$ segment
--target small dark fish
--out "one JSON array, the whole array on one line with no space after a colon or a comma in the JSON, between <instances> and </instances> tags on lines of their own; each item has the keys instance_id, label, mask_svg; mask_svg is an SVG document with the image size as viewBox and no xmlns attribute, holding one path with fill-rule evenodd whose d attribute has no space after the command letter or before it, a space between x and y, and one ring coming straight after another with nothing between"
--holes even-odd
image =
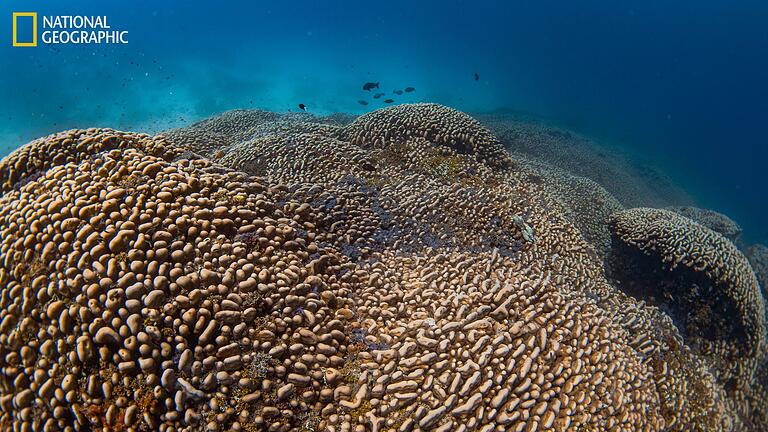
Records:
<instances>
[{"instance_id":1,"label":"small dark fish","mask_svg":"<svg viewBox=\"0 0 768 432\"><path fill-rule=\"evenodd\" d=\"M413 87L407 87L403 90L408 93L416 91L415 90L415 88Z\"/></svg>"},{"instance_id":2,"label":"small dark fish","mask_svg":"<svg viewBox=\"0 0 768 432\"><path fill-rule=\"evenodd\" d=\"M474 73L474 77L475 81L479 81L479 75L478 73Z\"/></svg>"},{"instance_id":3,"label":"small dark fish","mask_svg":"<svg viewBox=\"0 0 768 432\"><path fill-rule=\"evenodd\" d=\"M301 103L299 105L298 103L298 108L304 111L306 111L306 107L305 104Z\"/></svg>"},{"instance_id":4,"label":"small dark fish","mask_svg":"<svg viewBox=\"0 0 768 432\"><path fill-rule=\"evenodd\" d=\"M378 99L384 95L384 93L376 93L373 97L374 99Z\"/></svg>"},{"instance_id":5,"label":"small dark fish","mask_svg":"<svg viewBox=\"0 0 768 432\"><path fill-rule=\"evenodd\" d=\"M402 95L403 91L401 90L394 90L393 93L397 95Z\"/></svg>"},{"instance_id":6,"label":"small dark fish","mask_svg":"<svg viewBox=\"0 0 768 432\"><path fill-rule=\"evenodd\" d=\"M368 102L364 100L358 100L357 102L361 105L368 105Z\"/></svg>"},{"instance_id":7,"label":"small dark fish","mask_svg":"<svg viewBox=\"0 0 768 432\"><path fill-rule=\"evenodd\" d=\"M388 104L394 102L394 100L392 99L385 99L383 102Z\"/></svg>"},{"instance_id":8,"label":"small dark fish","mask_svg":"<svg viewBox=\"0 0 768 432\"><path fill-rule=\"evenodd\" d=\"M369 91L374 88L379 88L379 82L367 82L363 85L362 89L366 91Z\"/></svg>"}]
</instances>

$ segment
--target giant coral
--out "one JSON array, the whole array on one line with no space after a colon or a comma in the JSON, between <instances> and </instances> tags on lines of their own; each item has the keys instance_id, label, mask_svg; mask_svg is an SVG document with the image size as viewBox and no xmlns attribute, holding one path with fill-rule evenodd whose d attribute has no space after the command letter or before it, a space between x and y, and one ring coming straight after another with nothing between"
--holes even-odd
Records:
<instances>
[{"instance_id":1,"label":"giant coral","mask_svg":"<svg viewBox=\"0 0 768 432\"><path fill-rule=\"evenodd\" d=\"M751 245L746 251L746 254L754 270L760 284L764 298L768 298L768 272L768 247L761 244Z\"/></svg>"},{"instance_id":2,"label":"giant coral","mask_svg":"<svg viewBox=\"0 0 768 432\"><path fill-rule=\"evenodd\" d=\"M696 290L694 301L703 301L709 304L713 315L720 317L715 322L711 316L705 322L690 323L694 325L714 327L709 334L703 335L694 330L690 337L723 337L728 342L737 342L747 353L754 353L765 340L763 301L755 275L746 257L729 241L721 235L687 218L667 210L644 208L637 208L618 212L612 215L610 220L613 231L619 241L627 247L632 248L658 261L658 265L671 272L681 270L686 273L680 276L684 285L690 278L691 288ZM677 292L668 294L680 300L687 293ZM686 306L684 313L691 314L697 312ZM728 328L732 334L724 335L719 333Z\"/></svg>"},{"instance_id":3,"label":"giant coral","mask_svg":"<svg viewBox=\"0 0 768 432\"><path fill-rule=\"evenodd\" d=\"M667 209L693 220L698 223L708 228L721 234L725 237L732 241L736 241L740 236L742 232L742 228L734 221L724 214L711 210L688 206L674 206Z\"/></svg>"},{"instance_id":4,"label":"giant coral","mask_svg":"<svg viewBox=\"0 0 768 432\"><path fill-rule=\"evenodd\" d=\"M610 273L624 289L669 311L689 346L696 352L709 360L711 370L730 395L730 404L752 421L765 422L765 412L760 410L752 412L754 406L766 406L766 349L765 306L756 277L747 259L733 243L720 234L690 219L668 210L645 208L636 208L617 212L609 218L616 241L609 262Z\"/></svg>"},{"instance_id":5,"label":"giant coral","mask_svg":"<svg viewBox=\"0 0 768 432\"><path fill-rule=\"evenodd\" d=\"M74 130L37 140L16 151L0 164L0 400L2 425L19 429L302 430L666 430L758 428L765 426L759 391L747 402L730 394L708 369L710 360L688 348L668 314L615 288L605 279L602 259L564 210L583 212L534 178L542 174L512 160L493 135L468 116L437 104L387 108L340 127L308 116L284 116L246 111L231 112L185 129L154 137L102 129Z\"/></svg>"}]
</instances>

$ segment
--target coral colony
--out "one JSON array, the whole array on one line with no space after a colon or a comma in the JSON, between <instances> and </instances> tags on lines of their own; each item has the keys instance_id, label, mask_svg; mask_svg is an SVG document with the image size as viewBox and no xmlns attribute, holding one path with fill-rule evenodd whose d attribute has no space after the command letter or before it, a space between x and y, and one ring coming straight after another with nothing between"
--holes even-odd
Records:
<instances>
[{"instance_id":1,"label":"coral colony","mask_svg":"<svg viewBox=\"0 0 768 432\"><path fill-rule=\"evenodd\" d=\"M7 156L0 164L0 424L7 430L316 431L614 431L765 430L768 405L764 300L749 260L731 241L741 230L725 216L695 208L626 208L624 197L611 191L635 192L615 178L608 187L562 168L570 161L551 162L508 151L497 137L520 127L510 124L497 135L466 114L436 104L396 105L353 118L238 110L156 136L102 129L70 130L33 141ZM766 274L766 251L754 250L756 269ZM549 131L553 142L572 138Z\"/></svg>"}]
</instances>

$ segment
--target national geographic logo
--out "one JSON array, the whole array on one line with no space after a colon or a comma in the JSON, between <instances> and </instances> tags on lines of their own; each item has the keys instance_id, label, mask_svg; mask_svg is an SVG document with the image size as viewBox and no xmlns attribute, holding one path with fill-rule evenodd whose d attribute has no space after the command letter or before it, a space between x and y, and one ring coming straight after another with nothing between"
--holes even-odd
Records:
<instances>
[{"instance_id":1,"label":"national geographic logo","mask_svg":"<svg viewBox=\"0 0 768 432\"><path fill-rule=\"evenodd\" d=\"M37 47L37 12L13 12L12 17L13 21L12 26L12 43L14 47ZM19 38L19 21L23 21L31 18L31 31Z\"/></svg>"},{"instance_id":2,"label":"national geographic logo","mask_svg":"<svg viewBox=\"0 0 768 432\"><path fill-rule=\"evenodd\" d=\"M12 42L13 47L37 47L38 39L44 44L50 45L71 44L75 45L84 44L128 44L128 31L112 29L106 15L96 16L72 15L42 15L42 30L38 33L38 12L12 12L12 29L13 33Z\"/></svg>"}]
</instances>

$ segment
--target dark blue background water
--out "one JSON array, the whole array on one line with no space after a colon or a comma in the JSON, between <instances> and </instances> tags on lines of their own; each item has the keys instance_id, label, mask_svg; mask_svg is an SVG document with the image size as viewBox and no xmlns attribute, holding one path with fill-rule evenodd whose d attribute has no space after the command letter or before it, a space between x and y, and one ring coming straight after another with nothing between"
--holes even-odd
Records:
<instances>
[{"instance_id":1,"label":"dark blue background water","mask_svg":"<svg viewBox=\"0 0 768 432\"><path fill-rule=\"evenodd\" d=\"M416 87L415 93L394 98L399 102L435 101L473 112L508 108L530 112L598 139L602 143L652 160L691 192L705 206L725 212L743 224L750 239L768 242L765 166L768 159L768 3L761 1L512 1L389 1L380 3L343 1L240 2L52 2L16 0L0 4L0 137L2 154L34 137L65 128L99 125L128 129L158 130L235 107L262 107L280 111L293 110L300 101L319 114L336 111L361 112L383 105L380 101L363 108L356 100L370 97L359 89L363 81L379 81L389 97L393 88ZM30 10L45 14L108 14L111 27L129 30L128 46L71 46L10 48L11 12ZM482 79L476 82L471 76L477 71Z\"/></svg>"}]
</instances>

